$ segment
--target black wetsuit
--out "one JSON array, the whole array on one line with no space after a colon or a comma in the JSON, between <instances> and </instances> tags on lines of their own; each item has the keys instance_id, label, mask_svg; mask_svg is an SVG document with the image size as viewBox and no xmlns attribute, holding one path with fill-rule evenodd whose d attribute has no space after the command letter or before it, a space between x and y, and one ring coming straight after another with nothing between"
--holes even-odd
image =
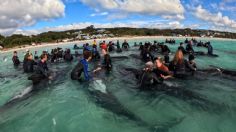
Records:
<instances>
[{"instance_id":1,"label":"black wetsuit","mask_svg":"<svg viewBox=\"0 0 236 132\"><path fill-rule=\"evenodd\" d=\"M103 66L106 70L107 71L111 71L112 69L112 63L111 58L109 54L107 54L104 56L104 60L102 64Z\"/></svg>"},{"instance_id":2,"label":"black wetsuit","mask_svg":"<svg viewBox=\"0 0 236 132\"><path fill-rule=\"evenodd\" d=\"M179 64L174 64L174 62L172 61L169 66L169 70L174 72L174 76L178 78L184 78L188 76L190 72L188 71L195 71L196 65L191 64L186 60L184 59L183 63Z\"/></svg>"},{"instance_id":3,"label":"black wetsuit","mask_svg":"<svg viewBox=\"0 0 236 132\"><path fill-rule=\"evenodd\" d=\"M150 52L144 51L142 54L142 58L144 62L153 61L154 57L153 56Z\"/></svg>"},{"instance_id":4,"label":"black wetsuit","mask_svg":"<svg viewBox=\"0 0 236 132\"><path fill-rule=\"evenodd\" d=\"M128 49L129 48L129 44L126 42L125 41L122 45L123 50L124 49Z\"/></svg>"},{"instance_id":5,"label":"black wetsuit","mask_svg":"<svg viewBox=\"0 0 236 132\"><path fill-rule=\"evenodd\" d=\"M151 87L156 84L160 84L164 81L163 80L162 78L158 78L156 74L154 72L150 71L142 71L141 75L139 77L140 88L143 90L150 90L154 87Z\"/></svg>"},{"instance_id":6,"label":"black wetsuit","mask_svg":"<svg viewBox=\"0 0 236 132\"><path fill-rule=\"evenodd\" d=\"M39 61L35 70L35 73L27 79L34 81L33 82L33 84L37 84L41 82L39 81L46 79L50 76L49 74L49 70L47 66L47 64L45 61L44 63L41 61Z\"/></svg>"},{"instance_id":7,"label":"black wetsuit","mask_svg":"<svg viewBox=\"0 0 236 132\"><path fill-rule=\"evenodd\" d=\"M84 76L87 81L89 81L90 77L91 78L88 73L88 62L84 59L80 60L80 61L75 67L72 71L71 74L71 79L74 80L82 81L81 75L83 71L84 72Z\"/></svg>"},{"instance_id":8,"label":"black wetsuit","mask_svg":"<svg viewBox=\"0 0 236 132\"><path fill-rule=\"evenodd\" d=\"M209 45L208 43L208 53L209 55L213 55L213 48L210 43Z\"/></svg>"},{"instance_id":9,"label":"black wetsuit","mask_svg":"<svg viewBox=\"0 0 236 132\"><path fill-rule=\"evenodd\" d=\"M64 60L68 62L71 62L73 60L73 56L69 53L66 53L64 56Z\"/></svg>"},{"instance_id":10,"label":"black wetsuit","mask_svg":"<svg viewBox=\"0 0 236 132\"><path fill-rule=\"evenodd\" d=\"M194 53L194 52L193 48L191 44L187 44L186 49L186 50L189 54L190 52Z\"/></svg>"},{"instance_id":11,"label":"black wetsuit","mask_svg":"<svg viewBox=\"0 0 236 132\"><path fill-rule=\"evenodd\" d=\"M13 56L12 59L14 66L18 66L20 63L18 56Z\"/></svg>"},{"instance_id":12,"label":"black wetsuit","mask_svg":"<svg viewBox=\"0 0 236 132\"><path fill-rule=\"evenodd\" d=\"M34 72L34 65L38 65L37 64L34 60L24 60L23 68L25 73L30 73Z\"/></svg>"},{"instance_id":13,"label":"black wetsuit","mask_svg":"<svg viewBox=\"0 0 236 132\"><path fill-rule=\"evenodd\" d=\"M174 72L174 76L178 78L182 78L186 77L186 72L187 62L188 64L187 60L185 60L180 64L174 64L173 60L171 63L170 61L169 70Z\"/></svg>"},{"instance_id":14,"label":"black wetsuit","mask_svg":"<svg viewBox=\"0 0 236 132\"><path fill-rule=\"evenodd\" d=\"M165 44L162 48L162 53L170 53L170 50L168 46L166 45Z\"/></svg>"},{"instance_id":15,"label":"black wetsuit","mask_svg":"<svg viewBox=\"0 0 236 132\"><path fill-rule=\"evenodd\" d=\"M178 50L181 50L183 54L186 54L186 51L183 46L180 46L179 45Z\"/></svg>"}]
</instances>

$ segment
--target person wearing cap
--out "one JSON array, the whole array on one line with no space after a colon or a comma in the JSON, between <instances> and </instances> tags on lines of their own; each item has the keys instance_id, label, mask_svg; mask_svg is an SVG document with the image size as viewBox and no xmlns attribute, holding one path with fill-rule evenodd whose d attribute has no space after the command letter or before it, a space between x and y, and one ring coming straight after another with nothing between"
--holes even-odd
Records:
<instances>
[{"instance_id":1,"label":"person wearing cap","mask_svg":"<svg viewBox=\"0 0 236 132\"><path fill-rule=\"evenodd\" d=\"M18 66L20 63L20 61L17 54L17 51L15 51L14 50L12 59L14 66Z\"/></svg>"},{"instance_id":2,"label":"person wearing cap","mask_svg":"<svg viewBox=\"0 0 236 132\"><path fill-rule=\"evenodd\" d=\"M153 62L150 61L145 64L145 68L142 71L141 75L139 77L140 88L143 90L151 90L155 84L161 84L163 82L163 78L158 78L154 72L153 74L153 69L154 65Z\"/></svg>"}]
</instances>

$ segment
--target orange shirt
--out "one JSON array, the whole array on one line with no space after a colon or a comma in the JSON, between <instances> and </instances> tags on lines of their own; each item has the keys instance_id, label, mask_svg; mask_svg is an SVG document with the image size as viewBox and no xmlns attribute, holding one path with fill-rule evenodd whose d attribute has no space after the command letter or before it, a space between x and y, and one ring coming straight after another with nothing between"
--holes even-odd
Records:
<instances>
[{"instance_id":1,"label":"orange shirt","mask_svg":"<svg viewBox=\"0 0 236 132\"><path fill-rule=\"evenodd\" d=\"M107 45L106 44L102 44L101 47L101 49L107 50Z\"/></svg>"},{"instance_id":2,"label":"orange shirt","mask_svg":"<svg viewBox=\"0 0 236 132\"><path fill-rule=\"evenodd\" d=\"M169 72L169 71L168 67L163 64L162 63L161 67L158 67L158 69L165 72Z\"/></svg>"}]
</instances>

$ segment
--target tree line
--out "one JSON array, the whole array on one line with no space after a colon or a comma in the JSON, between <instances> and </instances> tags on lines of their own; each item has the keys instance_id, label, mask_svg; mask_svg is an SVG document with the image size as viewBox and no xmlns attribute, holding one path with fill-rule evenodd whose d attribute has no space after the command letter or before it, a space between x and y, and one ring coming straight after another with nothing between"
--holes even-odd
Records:
<instances>
[{"instance_id":1,"label":"tree line","mask_svg":"<svg viewBox=\"0 0 236 132\"><path fill-rule=\"evenodd\" d=\"M189 28L185 29L158 29L138 28L130 28L124 27L122 28L106 28L105 31L113 34L117 37L128 36L183 36L187 35L193 37L204 35L209 37L210 36L222 38L227 38L236 39L236 33L207 30L193 30ZM43 33L36 35L28 36L22 35L18 35L14 34L10 36L5 37L5 36L0 35L0 45L4 46L4 48L8 48L25 45L30 45L33 43L37 44L44 43L53 43L60 42L64 39L74 39L76 38L78 34L74 34L80 31L85 34L95 35L98 34L97 29L92 25L84 29L76 30L72 30L57 32L53 32L51 31Z\"/></svg>"}]
</instances>

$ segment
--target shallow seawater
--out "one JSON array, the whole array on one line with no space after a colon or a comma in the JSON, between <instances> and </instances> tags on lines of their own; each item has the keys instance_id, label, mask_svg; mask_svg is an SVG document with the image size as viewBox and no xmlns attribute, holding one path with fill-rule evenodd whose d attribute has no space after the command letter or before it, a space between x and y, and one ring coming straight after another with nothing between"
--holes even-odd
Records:
<instances>
[{"instance_id":1,"label":"shallow seawater","mask_svg":"<svg viewBox=\"0 0 236 132\"><path fill-rule=\"evenodd\" d=\"M111 56L128 56L128 59L120 60L113 60L113 71L109 74L100 73L94 77L94 80L88 83L79 83L70 79L70 72L77 62L67 63L49 64L49 68L58 74L55 80L46 85L42 85L40 90L21 100L10 105L5 105L9 100L20 92L32 85L27 78L30 75L24 74L21 67L14 68L11 61L12 53L8 53L0 54L1 61L0 66L0 132L76 132L80 131L89 132L144 132L148 131L171 132L235 132L236 128L235 124L236 120L236 78L219 75L205 74L201 76L194 77L184 80L175 79L166 81L166 84L177 87L189 91L194 94L187 94L184 92L180 94L174 92L160 91L144 92L137 89L138 85L132 74L124 72L123 67L143 68L144 63L137 59L131 57L130 54L139 54L137 47L132 47L132 49L121 54L111 52ZM236 63L235 59L236 53L236 41L228 41L211 40L212 44L215 50L214 53L221 57L216 58L197 56L196 61L199 68L204 69L209 68L213 65L219 67L231 70L236 70ZM136 42L154 41L159 39L137 39L128 41L132 44ZM174 53L179 44L174 45L169 45L170 49ZM109 96L103 96L96 94L96 90L103 93L109 94ZM208 51L204 48L199 48L195 47L195 51ZM119 109L124 110L128 115L119 113ZM72 48L74 45L66 45L62 48ZM19 51L21 60L25 51ZM51 48L42 48L36 50L40 51ZM94 65L92 62L89 68L93 69ZM184 40L177 40L178 43ZM111 102L114 98L116 102Z\"/></svg>"}]
</instances>

